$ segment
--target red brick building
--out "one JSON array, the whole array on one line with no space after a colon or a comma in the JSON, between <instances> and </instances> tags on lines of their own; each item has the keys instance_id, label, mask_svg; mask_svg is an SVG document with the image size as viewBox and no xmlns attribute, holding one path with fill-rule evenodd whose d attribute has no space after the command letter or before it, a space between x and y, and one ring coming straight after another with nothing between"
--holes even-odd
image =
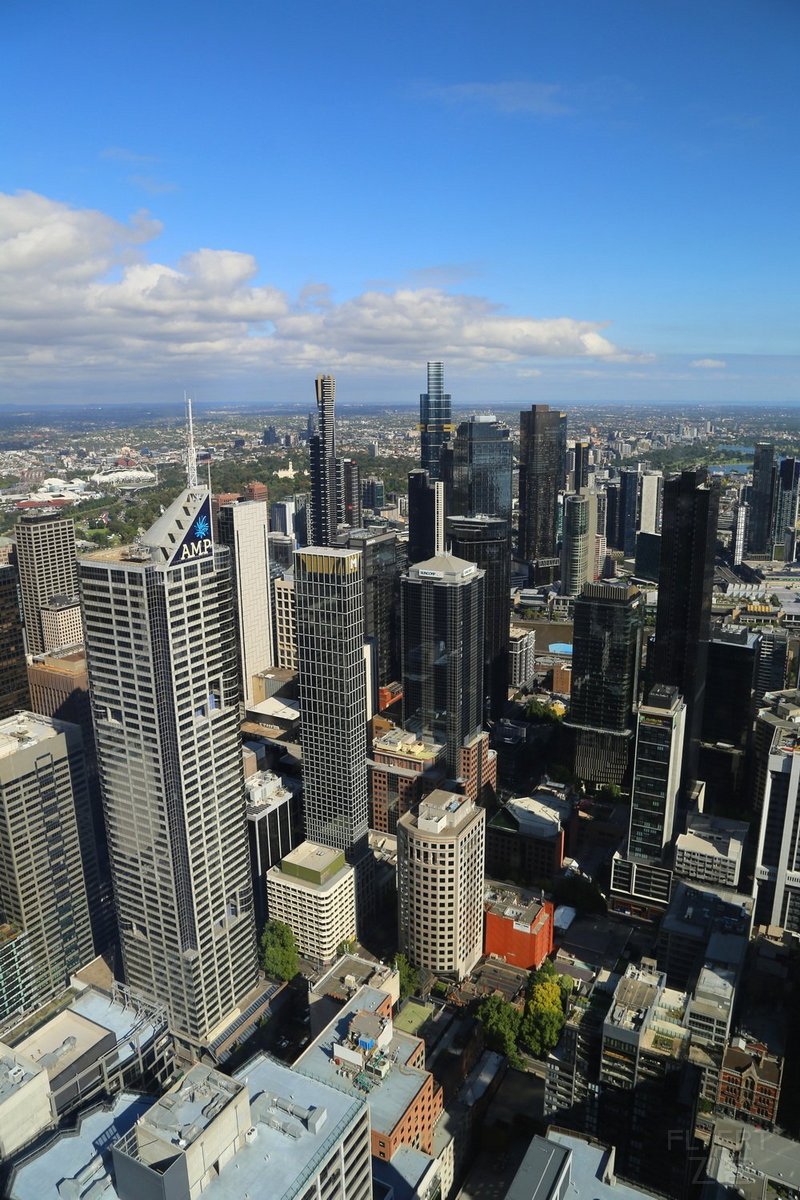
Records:
<instances>
[{"instance_id":1,"label":"red brick building","mask_svg":"<svg viewBox=\"0 0 800 1200\"><path fill-rule=\"evenodd\" d=\"M749 1043L744 1046L731 1045L726 1048L721 1064L717 1104L727 1115L771 1128L775 1124L781 1088L783 1060L767 1054L765 1047Z\"/></svg>"},{"instance_id":2,"label":"red brick building","mask_svg":"<svg viewBox=\"0 0 800 1200\"><path fill-rule=\"evenodd\" d=\"M485 902L484 953L502 958L509 964L526 970L537 969L553 950L553 905L548 901L537 899L509 889L495 890L488 892Z\"/></svg>"}]
</instances>

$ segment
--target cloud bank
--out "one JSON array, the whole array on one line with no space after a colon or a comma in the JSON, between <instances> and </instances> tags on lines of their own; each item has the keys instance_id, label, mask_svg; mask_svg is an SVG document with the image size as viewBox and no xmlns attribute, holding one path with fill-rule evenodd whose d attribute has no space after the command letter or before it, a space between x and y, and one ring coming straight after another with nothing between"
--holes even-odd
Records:
<instances>
[{"instance_id":1,"label":"cloud bank","mask_svg":"<svg viewBox=\"0 0 800 1200\"><path fill-rule=\"evenodd\" d=\"M152 245L162 226L147 213L140 213L124 224L96 210L76 209L45 196L29 193L0 194L0 367L7 382L18 385L105 382L112 379L164 380L233 377L274 369L291 370L406 371L434 355L463 370L506 364L532 369L538 359L624 359L603 333L603 322L509 314L485 297L445 291L442 286L375 288L337 304L325 284L311 285L294 297L277 286L259 283L260 267L253 255L236 250L199 248L172 265L156 261Z\"/></svg>"}]
</instances>

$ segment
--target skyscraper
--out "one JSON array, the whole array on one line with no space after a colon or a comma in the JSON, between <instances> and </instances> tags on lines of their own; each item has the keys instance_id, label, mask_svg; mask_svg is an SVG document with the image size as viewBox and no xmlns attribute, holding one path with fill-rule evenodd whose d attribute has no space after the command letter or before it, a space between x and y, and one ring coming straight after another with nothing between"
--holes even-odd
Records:
<instances>
[{"instance_id":1,"label":"skyscraper","mask_svg":"<svg viewBox=\"0 0 800 1200\"><path fill-rule=\"evenodd\" d=\"M641 532L656 534L660 532L661 520L663 477L660 471L646 470L641 473L640 480L640 514L638 527Z\"/></svg>"},{"instance_id":2,"label":"skyscraper","mask_svg":"<svg viewBox=\"0 0 800 1200\"><path fill-rule=\"evenodd\" d=\"M574 493L580 493L583 488L589 486L590 478L590 466L589 462L590 444L584 441L576 441L574 447L574 462L573 489Z\"/></svg>"},{"instance_id":3,"label":"skyscraper","mask_svg":"<svg viewBox=\"0 0 800 1200\"><path fill-rule=\"evenodd\" d=\"M71 975L92 960L94 953L82 858L81 822L88 819L88 802L81 736L78 727L22 712L0 722L0 910L5 921L27 934L32 962L32 999L41 1000L65 987Z\"/></svg>"},{"instance_id":4,"label":"skyscraper","mask_svg":"<svg viewBox=\"0 0 800 1200\"><path fill-rule=\"evenodd\" d=\"M619 504L618 515L619 528L618 535L619 547L627 558L635 557L638 510L639 476L638 472L623 470L620 474Z\"/></svg>"},{"instance_id":5,"label":"skyscraper","mask_svg":"<svg viewBox=\"0 0 800 1200\"><path fill-rule=\"evenodd\" d=\"M760 814L754 875L755 919L758 923L779 926L796 935L800 934L800 691L790 689L767 696L768 707L758 714L755 741L756 775L754 805Z\"/></svg>"},{"instance_id":6,"label":"skyscraper","mask_svg":"<svg viewBox=\"0 0 800 1200\"><path fill-rule=\"evenodd\" d=\"M361 528L362 523L361 504L361 483L359 466L355 460L350 458L338 458L337 463L337 471L338 525L343 525L353 529Z\"/></svg>"},{"instance_id":7,"label":"skyscraper","mask_svg":"<svg viewBox=\"0 0 800 1200\"><path fill-rule=\"evenodd\" d=\"M318 413L318 431L309 439L311 486L308 535L311 543L321 546L329 545L337 530L338 520L338 500L335 427L335 379L329 375L316 376L315 384Z\"/></svg>"},{"instance_id":8,"label":"skyscraper","mask_svg":"<svg viewBox=\"0 0 800 1200\"><path fill-rule=\"evenodd\" d=\"M448 438L453 428L452 423L451 395L444 392L444 363L439 360L427 363L427 392L420 395L421 467L429 472L429 476L432 481L440 480L440 455L441 447Z\"/></svg>"},{"instance_id":9,"label":"skyscraper","mask_svg":"<svg viewBox=\"0 0 800 1200\"><path fill-rule=\"evenodd\" d=\"M361 552L363 563L364 597L364 638L373 644L376 684L379 688L399 679L400 669L399 595L400 579L400 549L395 532L381 532L356 529L337 538L340 545Z\"/></svg>"},{"instance_id":10,"label":"skyscraper","mask_svg":"<svg viewBox=\"0 0 800 1200\"><path fill-rule=\"evenodd\" d=\"M710 633L711 607L719 496L718 484L709 480L704 469L682 471L681 475L665 482L656 628L651 681L676 687L687 703L684 783L694 779L701 726Z\"/></svg>"},{"instance_id":11,"label":"skyscraper","mask_svg":"<svg viewBox=\"0 0 800 1200\"><path fill-rule=\"evenodd\" d=\"M256 983L257 964L239 721L236 633L229 549L215 546L211 534L210 495L197 485L192 450L188 487L132 547L99 551L80 562L93 716L126 981L131 988L166 1004L173 1027L193 1045L205 1042L243 1000Z\"/></svg>"},{"instance_id":12,"label":"skyscraper","mask_svg":"<svg viewBox=\"0 0 800 1200\"><path fill-rule=\"evenodd\" d=\"M757 442L754 451L753 482L750 492L750 506L748 540L748 554L766 554L771 552L770 542L775 463L775 450L773 442Z\"/></svg>"},{"instance_id":13,"label":"skyscraper","mask_svg":"<svg viewBox=\"0 0 800 1200\"><path fill-rule=\"evenodd\" d=\"M774 483L770 553L771 558L791 562L796 558L797 541L798 499L800 495L800 461L792 457L782 459L775 472Z\"/></svg>"},{"instance_id":14,"label":"skyscraper","mask_svg":"<svg viewBox=\"0 0 800 1200\"><path fill-rule=\"evenodd\" d=\"M483 947L483 890L485 855L485 811L465 796L437 789L423 799L416 810L404 814L397 822L398 897L400 948L413 966L460 980L470 973L481 958Z\"/></svg>"},{"instance_id":15,"label":"skyscraper","mask_svg":"<svg viewBox=\"0 0 800 1200\"><path fill-rule=\"evenodd\" d=\"M54 596L74 596L78 591L75 532L74 521L57 511L24 513L15 524L17 557L28 652L33 656L46 650L42 627L41 610Z\"/></svg>"},{"instance_id":16,"label":"skyscraper","mask_svg":"<svg viewBox=\"0 0 800 1200\"><path fill-rule=\"evenodd\" d=\"M223 505L218 513L218 534L220 543L228 547L231 559L234 607L236 617L240 694L246 706L254 702L253 676L275 665L273 652L268 521L268 509L265 501L256 500Z\"/></svg>"},{"instance_id":17,"label":"skyscraper","mask_svg":"<svg viewBox=\"0 0 800 1200\"><path fill-rule=\"evenodd\" d=\"M470 517L482 515L504 518L510 525L512 498L513 445L508 427L500 422L492 415L476 415L459 424L442 460L444 469L447 497L447 513Z\"/></svg>"},{"instance_id":18,"label":"skyscraper","mask_svg":"<svg viewBox=\"0 0 800 1200\"><path fill-rule=\"evenodd\" d=\"M468 516L452 516L447 518L447 533L452 554L469 562L474 562L485 574L484 661L484 719L496 720L501 717L508 702L508 647L510 623L510 530L508 520L497 517L472 515Z\"/></svg>"},{"instance_id":19,"label":"skyscraper","mask_svg":"<svg viewBox=\"0 0 800 1200\"><path fill-rule=\"evenodd\" d=\"M364 588L362 555L356 551L344 548L310 547L295 553L296 616L303 775L305 837L311 842L342 849L356 870L361 922L368 913L371 885L368 816L366 724L367 720L366 673L364 651Z\"/></svg>"},{"instance_id":20,"label":"skyscraper","mask_svg":"<svg viewBox=\"0 0 800 1200\"><path fill-rule=\"evenodd\" d=\"M579 778L595 783L620 785L627 774L634 726L634 710L637 700L644 611L643 597L636 588L606 583L588 583L575 600L571 696L567 725L575 731L575 773Z\"/></svg>"},{"instance_id":21,"label":"skyscraper","mask_svg":"<svg viewBox=\"0 0 800 1200\"><path fill-rule=\"evenodd\" d=\"M561 415L546 405L532 405L530 412L524 410L520 415L520 467L519 490L520 515L519 538L521 556L530 562L555 555L557 536L557 498L564 470Z\"/></svg>"},{"instance_id":22,"label":"skyscraper","mask_svg":"<svg viewBox=\"0 0 800 1200\"><path fill-rule=\"evenodd\" d=\"M408 550L409 563L419 562L436 555L437 547L442 548L444 543L445 484L440 481L433 482L426 470L419 468L411 471L408 476L408 525L409 529Z\"/></svg>"},{"instance_id":23,"label":"skyscraper","mask_svg":"<svg viewBox=\"0 0 800 1200\"><path fill-rule=\"evenodd\" d=\"M29 705L25 649L18 594L17 573L14 567L4 563L0 568L0 720Z\"/></svg>"},{"instance_id":24,"label":"skyscraper","mask_svg":"<svg viewBox=\"0 0 800 1200\"><path fill-rule=\"evenodd\" d=\"M581 495L567 495L564 499L561 565L561 594L570 597L577 596L585 584L594 580L596 520L596 508L594 495L588 492Z\"/></svg>"},{"instance_id":25,"label":"skyscraper","mask_svg":"<svg viewBox=\"0 0 800 1200\"><path fill-rule=\"evenodd\" d=\"M448 773L455 778L460 774L460 750L466 741L481 731L483 716L483 678L485 573L472 563L445 553L410 567L401 581L401 606L403 689L403 721L406 729L429 737L446 747L445 760Z\"/></svg>"}]
</instances>

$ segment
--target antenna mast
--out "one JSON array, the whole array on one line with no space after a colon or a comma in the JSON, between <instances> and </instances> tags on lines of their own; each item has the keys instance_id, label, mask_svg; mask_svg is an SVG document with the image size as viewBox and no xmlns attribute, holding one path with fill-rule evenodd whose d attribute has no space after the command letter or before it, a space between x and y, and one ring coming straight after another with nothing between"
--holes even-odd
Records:
<instances>
[{"instance_id":1,"label":"antenna mast","mask_svg":"<svg viewBox=\"0 0 800 1200\"><path fill-rule=\"evenodd\" d=\"M187 412L187 483L189 489L197 489L198 485L197 464L197 458L194 440L192 406L192 399L184 394Z\"/></svg>"}]
</instances>

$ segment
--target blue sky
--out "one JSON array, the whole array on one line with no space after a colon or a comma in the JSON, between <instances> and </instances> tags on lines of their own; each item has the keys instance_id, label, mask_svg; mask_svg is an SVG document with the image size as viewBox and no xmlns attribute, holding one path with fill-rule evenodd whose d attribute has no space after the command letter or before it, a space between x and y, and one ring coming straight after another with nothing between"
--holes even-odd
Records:
<instances>
[{"instance_id":1,"label":"blue sky","mask_svg":"<svg viewBox=\"0 0 800 1200\"><path fill-rule=\"evenodd\" d=\"M798 399L798 59L800 8L794 0L565 0L561 3L261 3L5 1L0 81L6 123L0 165L0 392L11 398L172 397L185 386L210 398L298 399L317 371L334 370L342 397L404 399L421 390L426 358L445 357L451 389L466 403L603 400L790 402Z\"/></svg>"}]
</instances>

